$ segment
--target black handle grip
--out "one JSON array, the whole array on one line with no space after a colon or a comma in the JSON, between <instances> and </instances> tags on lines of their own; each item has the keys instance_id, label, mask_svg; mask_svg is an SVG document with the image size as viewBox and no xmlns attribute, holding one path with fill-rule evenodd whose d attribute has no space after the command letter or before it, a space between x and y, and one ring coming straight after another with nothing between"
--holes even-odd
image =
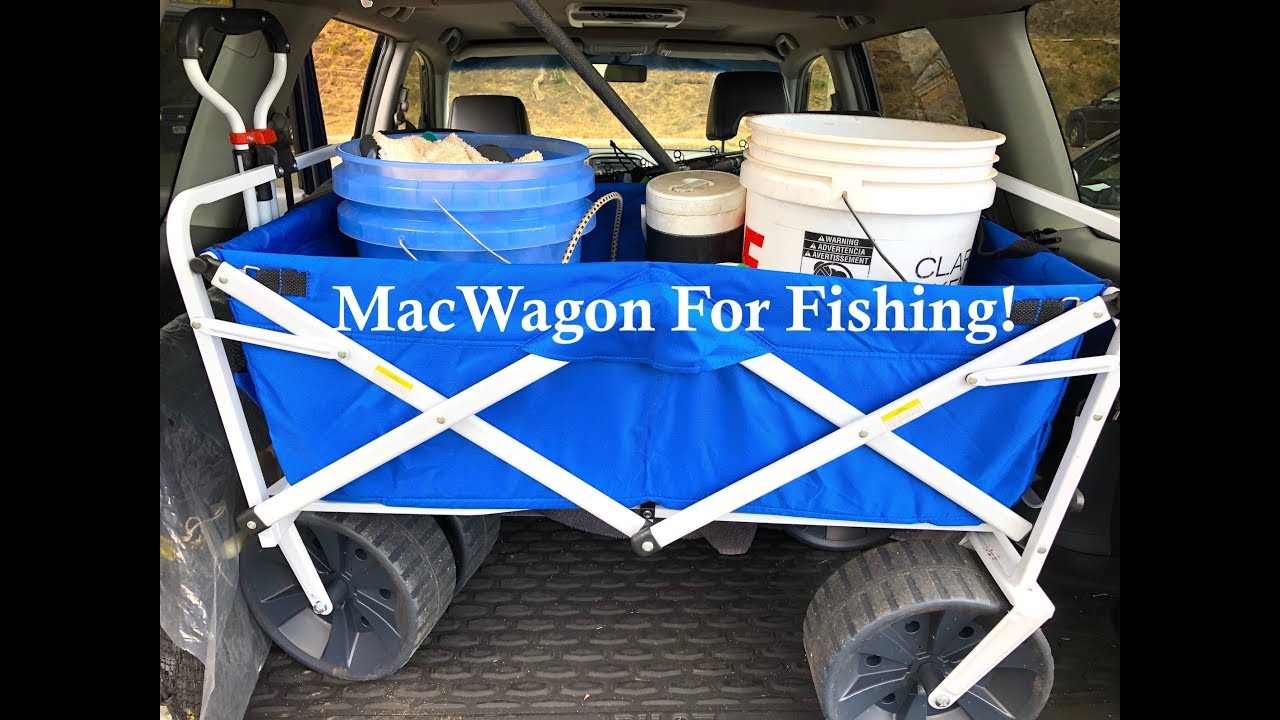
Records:
<instances>
[{"instance_id":1,"label":"black handle grip","mask_svg":"<svg viewBox=\"0 0 1280 720\"><path fill-rule=\"evenodd\" d=\"M290 49L286 34L281 24L271 13L260 10L204 7L190 10L184 16L179 27L177 45L178 56L182 59L198 59L201 46L207 32L212 29L228 35L241 35L262 31L271 53L288 53Z\"/></svg>"}]
</instances>

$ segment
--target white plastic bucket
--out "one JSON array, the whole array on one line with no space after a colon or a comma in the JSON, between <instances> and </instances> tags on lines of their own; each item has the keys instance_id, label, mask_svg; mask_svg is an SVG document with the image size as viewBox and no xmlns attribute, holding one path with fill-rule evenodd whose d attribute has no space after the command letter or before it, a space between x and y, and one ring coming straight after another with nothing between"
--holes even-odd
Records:
<instances>
[{"instance_id":1,"label":"white plastic bucket","mask_svg":"<svg viewBox=\"0 0 1280 720\"><path fill-rule=\"evenodd\" d=\"M983 129L895 119L821 114L773 114L746 118L752 135L741 170L741 184L747 189L743 262L752 267L823 275L897 281L894 266L906 281L933 284L959 284L963 278L981 211L991 205L995 191L995 148L1006 140L1001 134ZM859 218L882 252L877 252L857 222ZM858 219L844 205L846 196Z\"/></svg>"}]
</instances>

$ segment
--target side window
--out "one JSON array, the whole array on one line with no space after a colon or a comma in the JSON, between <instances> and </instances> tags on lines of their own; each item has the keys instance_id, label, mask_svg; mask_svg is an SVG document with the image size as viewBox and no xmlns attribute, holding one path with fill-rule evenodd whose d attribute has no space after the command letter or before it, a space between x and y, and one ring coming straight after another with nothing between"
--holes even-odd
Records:
<instances>
[{"instance_id":1,"label":"side window","mask_svg":"<svg viewBox=\"0 0 1280 720\"><path fill-rule=\"evenodd\" d=\"M1112 139L1097 145L1095 149L1080 157L1077 162L1079 178L1078 182L1081 201L1088 205L1106 210L1120 211L1120 139L1118 135Z\"/></svg>"},{"instance_id":2,"label":"side window","mask_svg":"<svg viewBox=\"0 0 1280 720\"><path fill-rule=\"evenodd\" d=\"M1034 5L1027 12L1027 32L1071 157L1075 158L1088 146L1120 129L1120 0L1052 0Z\"/></svg>"},{"instance_id":3,"label":"side window","mask_svg":"<svg viewBox=\"0 0 1280 720\"><path fill-rule=\"evenodd\" d=\"M415 51L411 57L407 67L403 84L403 88L407 91L405 97L405 107L403 111L403 121L407 121L413 128L423 128L426 116L425 105L427 81L427 61L422 51Z\"/></svg>"},{"instance_id":4,"label":"side window","mask_svg":"<svg viewBox=\"0 0 1280 720\"><path fill-rule=\"evenodd\" d=\"M377 37L377 33L337 20L330 20L314 41L311 48L328 142L342 142L352 138L359 109L364 81Z\"/></svg>"},{"instance_id":5,"label":"side window","mask_svg":"<svg viewBox=\"0 0 1280 720\"><path fill-rule=\"evenodd\" d=\"M830 69L826 59L820 55L809 63L805 71L805 91L802 95L803 103L799 110L832 110L832 94L834 90Z\"/></svg>"},{"instance_id":6,"label":"side window","mask_svg":"<svg viewBox=\"0 0 1280 720\"><path fill-rule=\"evenodd\" d=\"M967 125L967 117L963 102L951 68L944 54L930 33L924 28L876 39L867 43L884 117Z\"/></svg>"}]
</instances>

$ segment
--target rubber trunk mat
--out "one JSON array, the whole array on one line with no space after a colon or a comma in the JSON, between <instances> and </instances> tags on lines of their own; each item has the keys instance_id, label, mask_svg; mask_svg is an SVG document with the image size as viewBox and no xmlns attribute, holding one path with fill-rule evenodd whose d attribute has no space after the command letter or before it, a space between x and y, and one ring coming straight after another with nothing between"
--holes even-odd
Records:
<instances>
[{"instance_id":1,"label":"rubber trunk mat","mask_svg":"<svg viewBox=\"0 0 1280 720\"><path fill-rule=\"evenodd\" d=\"M722 557L703 540L682 541L647 559L634 556L627 541L597 537L539 518L507 517L494 552L465 587L417 653L402 670L380 681L351 683L320 676L273 649L263 669L246 717L255 719L413 717L444 718L518 717L524 720L572 717L617 720L691 720L820 718L800 633L805 611L816 588L850 555L807 548L775 528L762 526L748 554Z\"/></svg>"}]
</instances>

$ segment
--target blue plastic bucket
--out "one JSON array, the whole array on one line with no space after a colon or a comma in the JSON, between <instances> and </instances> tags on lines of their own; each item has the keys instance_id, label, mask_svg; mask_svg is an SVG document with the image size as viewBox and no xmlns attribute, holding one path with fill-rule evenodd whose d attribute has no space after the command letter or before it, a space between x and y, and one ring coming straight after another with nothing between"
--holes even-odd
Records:
<instances>
[{"instance_id":1,"label":"blue plastic bucket","mask_svg":"<svg viewBox=\"0 0 1280 720\"><path fill-rule=\"evenodd\" d=\"M494 143L516 158L537 149L545 160L531 163L453 164L395 162L359 156L359 140L347 141L336 150L342 161L334 170L334 190L343 200L338 209L338 229L356 240L359 256L410 259L406 248L419 260L501 262L460 229L436 204L435 200L492 250L513 263L559 263L577 225L590 206L588 198L594 190L594 173L586 163L588 148L577 143L538 136L476 133L457 133L472 146ZM593 217L583 234L596 226Z\"/></svg>"}]
</instances>

